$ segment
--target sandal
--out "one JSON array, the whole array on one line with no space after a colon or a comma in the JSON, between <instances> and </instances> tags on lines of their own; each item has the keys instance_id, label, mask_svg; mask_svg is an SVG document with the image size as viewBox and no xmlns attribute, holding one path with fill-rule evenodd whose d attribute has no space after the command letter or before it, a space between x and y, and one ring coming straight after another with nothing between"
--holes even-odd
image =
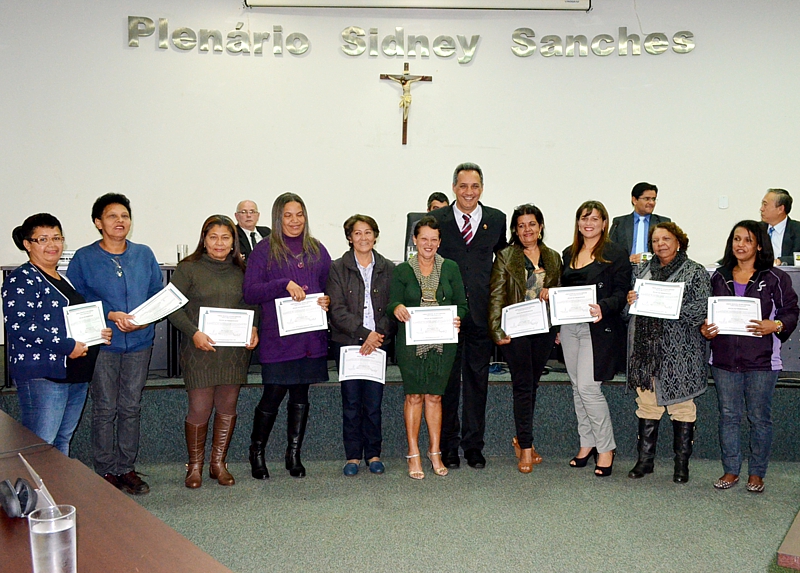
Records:
<instances>
[{"instance_id":1,"label":"sandal","mask_svg":"<svg viewBox=\"0 0 800 573\"><path fill-rule=\"evenodd\" d=\"M735 476L731 479L725 479L726 476L732 474L726 474L720 478L713 484L714 488L722 490L726 490L731 488L738 484L739 480L739 476Z\"/></svg>"},{"instance_id":2,"label":"sandal","mask_svg":"<svg viewBox=\"0 0 800 573\"><path fill-rule=\"evenodd\" d=\"M425 475L423 471L419 470L414 470L410 469L411 460L414 458L419 458L421 454L417 453L418 454L409 455L405 456L408 461L409 465L409 469L408 474L411 479L419 480L424 479Z\"/></svg>"},{"instance_id":3,"label":"sandal","mask_svg":"<svg viewBox=\"0 0 800 573\"><path fill-rule=\"evenodd\" d=\"M754 493L762 493L765 489L765 485L762 478L761 480L758 476L750 476L748 482L746 486L747 491ZM755 482L753 478L759 479L759 482Z\"/></svg>"},{"instance_id":4,"label":"sandal","mask_svg":"<svg viewBox=\"0 0 800 573\"><path fill-rule=\"evenodd\" d=\"M440 464L441 462L441 458L442 452L440 451L438 452L428 452L427 454L428 458L432 465L432 469L437 476L443 477L448 475L448 469L443 466L437 469L433 463L432 456L440 456Z\"/></svg>"},{"instance_id":5,"label":"sandal","mask_svg":"<svg viewBox=\"0 0 800 573\"><path fill-rule=\"evenodd\" d=\"M521 449L519 445L518 439L516 436L512 438L512 447L513 445L515 451L515 455L517 459L520 459L521 453Z\"/></svg>"},{"instance_id":6,"label":"sandal","mask_svg":"<svg viewBox=\"0 0 800 573\"><path fill-rule=\"evenodd\" d=\"M531 464L534 465L541 463L543 460L542 456L537 452L533 446L531 447L532 453L532 459ZM518 439L516 436L512 438L512 444L515 451L515 455L519 461L522 450L519 445ZM527 471L522 473L528 473Z\"/></svg>"},{"instance_id":7,"label":"sandal","mask_svg":"<svg viewBox=\"0 0 800 573\"><path fill-rule=\"evenodd\" d=\"M520 473L527 474L532 472L533 466L532 455L533 447L528 449L522 449L518 464L518 469Z\"/></svg>"}]
</instances>

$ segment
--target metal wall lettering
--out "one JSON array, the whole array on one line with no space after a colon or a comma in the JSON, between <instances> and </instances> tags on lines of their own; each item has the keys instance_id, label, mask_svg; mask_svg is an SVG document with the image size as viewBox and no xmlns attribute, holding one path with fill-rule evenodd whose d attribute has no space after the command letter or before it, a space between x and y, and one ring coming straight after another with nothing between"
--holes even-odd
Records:
<instances>
[{"instance_id":1,"label":"metal wall lettering","mask_svg":"<svg viewBox=\"0 0 800 573\"><path fill-rule=\"evenodd\" d=\"M272 32L251 32L243 29L244 23L239 21L234 29L224 35L220 30L203 28L197 32L191 28L185 27L176 28L170 33L168 18L158 18L157 48L167 50L170 44L179 51L189 51L197 48L198 52L227 52L231 54L250 54L261 55L264 51L264 46L272 36L272 52L276 55L282 55L284 48L283 31L281 26L275 25ZM154 20L148 17L128 16L128 46L135 48L140 47L141 39L153 36L156 29ZM310 40L304 33L292 32L286 38L286 51L293 55L302 55L310 49Z\"/></svg>"},{"instance_id":2,"label":"metal wall lettering","mask_svg":"<svg viewBox=\"0 0 800 573\"><path fill-rule=\"evenodd\" d=\"M525 27L513 30L511 52L518 57L529 57L537 51L544 57L562 56L569 57L584 57L588 56L590 46L592 53L598 56L607 56L617 51L619 56L641 56L643 46L645 52L652 55L661 55L670 49L677 54L685 54L691 52L696 46L693 33L689 31L680 31L672 35L672 45L666 34L658 32L647 34L643 43L639 34L628 34L626 27L619 27L617 39L608 34L597 34L589 44L585 35L568 36L563 40L559 35L547 35L542 37L540 45L535 42L536 35L533 29Z\"/></svg>"},{"instance_id":3,"label":"metal wall lettering","mask_svg":"<svg viewBox=\"0 0 800 573\"><path fill-rule=\"evenodd\" d=\"M475 34L468 39L463 35L457 35L455 39L448 35L441 35L436 37L431 44L428 37L424 35L406 35L403 27L396 27L393 33L386 35L380 42L380 50L386 57L414 57L429 58L431 49L437 57L449 58L461 51L461 55L457 59L459 64L468 64L475 56L480 36ZM370 28L368 40L364 29L357 26L351 26L344 29L340 34L344 44L340 47L347 56L359 56L366 52L369 44L369 57L377 57L379 53L378 49L379 41L378 28Z\"/></svg>"},{"instance_id":4,"label":"metal wall lettering","mask_svg":"<svg viewBox=\"0 0 800 573\"><path fill-rule=\"evenodd\" d=\"M295 57L310 51L311 43L309 37L301 32L289 32L284 39L283 26L273 25L272 32L244 30L244 22L238 22L235 29L223 34L221 30L201 28L198 32L188 27L179 27L170 31L168 19L159 17L157 24L151 18L140 16L128 16L128 47L139 48L143 38L153 37L158 50L168 50L171 44L176 50L221 53L262 55L271 45L273 55L281 56L284 50ZM511 36L511 52L521 58L529 57L538 51L544 57L589 57L589 51L596 56L609 56L616 51L619 56L637 57L643 54L658 55L671 51L676 54L688 54L697 47L692 31L682 30L674 33L671 38L666 33L656 32L645 34L629 33L626 27L618 27L616 38L609 34L597 34L589 41L587 35L545 35L537 45L537 35L531 27L521 27L514 30ZM380 38L378 28L369 28L369 32L358 26L348 26L340 33L342 41L341 50L346 56L357 57L367 53L369 58L376 58L382 55L391 58L430 58L432 52L436 57L446 59L454 57L459 64L468 64L475 58L481 35L438 35L431 41L427 35L406 34L404 27L395 27L393 32Z\"/></svg>"}]
</instances>

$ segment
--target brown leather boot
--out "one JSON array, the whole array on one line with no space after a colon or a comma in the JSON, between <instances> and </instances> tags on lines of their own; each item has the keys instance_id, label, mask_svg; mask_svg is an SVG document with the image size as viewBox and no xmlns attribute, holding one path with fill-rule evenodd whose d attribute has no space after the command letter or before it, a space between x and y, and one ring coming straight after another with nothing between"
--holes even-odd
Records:
<instances>
[{"instance_id":1,"label":"brown leather boot","mask_svg":"<svg viewBox=\"0 0 800 573\"><path fill-rule=\"evenodd\" d=\"M228 471L225 461L229 446L233 433L237 416L235 415L226 415L216 413L214 419L212 450L210 458L209 472L210 478L218 480L219 485L234 485L235 481L233 476Z\"/></svg>"},{"instance_id":2,"label":"brown leather boot","mask_svg":"<svg viewBox=\"0 0 800 573\"><path fill-rule=\"evenodd\" d=\"M185 480L185 486L192 489L201 487L202 481L202 470L204 461L205 445L208 428L208 423L197 425L191 424L185 420L185 433L189 462L187 465L187 472Z\"/></svg>"}]
</instances>

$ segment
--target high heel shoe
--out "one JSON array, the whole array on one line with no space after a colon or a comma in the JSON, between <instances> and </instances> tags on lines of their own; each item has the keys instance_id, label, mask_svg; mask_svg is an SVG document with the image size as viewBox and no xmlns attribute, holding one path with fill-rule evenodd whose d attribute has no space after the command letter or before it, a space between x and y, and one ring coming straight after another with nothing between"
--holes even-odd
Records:
<instances>
[{"instance_id":1,"label":"high heel shoe","mask_svg":"<svg viewBox=\"0 0 800 573\"><path fill-rule=\"evenodd\" d=\"M570 460L569 465L574 468L582 468L586 466L590 457L594 457L596 463L598 453L596 447L593 447L585 457L580 458L576 456Z\"/></svg>"},{"instance_id":2,"label":"high heel shoe","mask_svg":"<svg viewBox=\"0 0 800 573\"><path fill-rule=\"evenodd\" d=\"M543 459L540 454L536 452L535 447L531 446L531 460L530 464L526 463L525 465L535 465L541 463ZM523 451L519 445L518 439L516 436L512 438L512 445L515 451L515 455L518 460L520 460ZM520 462L519 466L522 473L530 473L530 471L524 471L521 469L522 465Z\"/></svg>"},{"instance_id":3,"label":"high heel shoe","mask_svg":"<svg viewBox=\"0 0 800 573\"><path fill-rule=\"evenodd\" d=\"M595 477L607 477L612 475L613 466L616 453L616 450L611 450L612 456L611 465L604 467L599 466L595 464ZM597 464L597 460L595 463Z\"/></svg>"},{"instance_id":4,"label":"high heel shoe","mask_svg":"<svg viewBox=\"0 0 800 573\"><path fill-rule=\"evenodd\" d=\"M437 469L433 463L432 456L440 456L441 458L442 452L440 451L438 452L428 452L427 455L428 458L431 463L433 472L438 476L443 477L448 475L448 469L443 466Z\"/></svg>"},{"instance_id":5,"label":"high heel shoe","mask_svg":"<svg viewBox=\"0 0 800 573\"><path fill-rule=\"evenodd\" d=\"M425 475L423 471L419 470L413 470L409 468L408 474L411 479L419 480L424 479ZM409 455L405 456L410 465L410 461L414 458L419 458L421 454L417 453L418 454Z\"/></svg>"}]
</instances>

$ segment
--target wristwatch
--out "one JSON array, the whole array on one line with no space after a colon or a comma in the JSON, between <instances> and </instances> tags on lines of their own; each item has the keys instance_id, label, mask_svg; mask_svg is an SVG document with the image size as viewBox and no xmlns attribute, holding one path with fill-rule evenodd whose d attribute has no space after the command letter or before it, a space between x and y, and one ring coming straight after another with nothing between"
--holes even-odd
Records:
<instances>
[{"instance_id":1,"label":"wristwatch","mask_svg":"<svg viewBox=\"0 0 800 573\"><path fill-rule=\"evenodd\" d=\"M783 323L779 320L775 320L776 328L777 326L776 334L780 334L782 331L784 327Z\"/></svg>"}]
</instances>

